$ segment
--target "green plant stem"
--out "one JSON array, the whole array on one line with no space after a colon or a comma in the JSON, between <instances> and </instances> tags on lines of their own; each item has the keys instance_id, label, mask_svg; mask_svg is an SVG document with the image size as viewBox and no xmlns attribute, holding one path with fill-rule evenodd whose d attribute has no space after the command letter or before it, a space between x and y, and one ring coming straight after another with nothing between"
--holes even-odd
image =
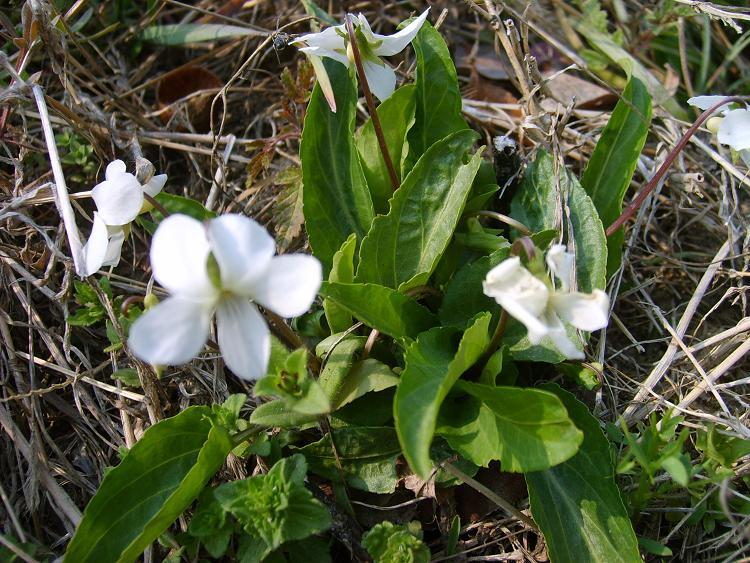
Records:
<instances>
[{"instance_id":1,"label":"green plant stem","mask_svg":"<svg viewBox=\"0 0 750 563\"><path fill-rule=\"evenodd\" d=\"M397 173L387 147L382 127L379 118L376 105L366 77L362 61L361 53L356 38L356 34L351 15L347 13L346 22L346 28L349 35L351 48L357 72L363 91L382 156L387 168L393 190L395 191L400 185Z\"/></svg>"},{"instance_id":2,"label":"green plant stem","mask_svg":"<svg viewBox=\"0 0 750 563\"><path fill-rule=\"evenodd\" d=\"M690 139L704 122L719 108L729 103L736 102L743 102L743 99L739 97L727 97L707 110L703 112L686 132L677 144L668 155L664 162L642 190L639 192L631 203L611 225L606 230L606 236L609 237L619 230L619 228L635 214L647 197L651 194L679 154L687 144Z\"/></svg>"},{"instance_id":3,"label":"green plant stem","mask_svg":"<svg viewBox=\"0 0 750 563\"><path fill-rule=\"evenodd\" d=\"M457 478L491 500L510 514L521 521L533 530L538 531L537 525L527 516L507 501L490 489L464 473L454 466L447 462L445 462L440 465L448 473Z\"/></svg>"}]
</instances>

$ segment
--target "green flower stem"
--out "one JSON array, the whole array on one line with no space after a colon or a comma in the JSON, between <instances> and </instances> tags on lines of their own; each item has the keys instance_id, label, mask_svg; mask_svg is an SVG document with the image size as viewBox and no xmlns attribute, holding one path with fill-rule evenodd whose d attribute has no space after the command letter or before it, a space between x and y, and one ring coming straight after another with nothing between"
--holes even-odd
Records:
<instances>
[{"instance_id":1,"label":"green flower stem","mask_svg":"<svg viewBox=\"0 0 750 563\"><path fill-rule=\"evenodd\" d=\"M362 61L361 53L356 39L356 35L351 15L349 13L346 18L346 28L349 35L351 48L357 72L363 91L375 132L382 155L388 171L392 187L394 191L399 187L400 183L387 147L381 124L377 112L375 102L366 77Z\"/></svg>"},{"instance_id":2,"label":"green flower stem","mask_svg":"<svg viewBox=\"0 0 750 563\"><path fill-rule=\"evenodd\" d=\"M635 214L647 197L651 194L679 154L687 144L690 139L704 122L719 108L726 104L734 102L738 102L742 103L743 99L739 97L727 97L707 110L703 112L686 132L677 144L668 155L664 162L642 190L636 196L632 202L610 226L606 230L606 236L609 237L619 230L619 228Z\"/></svg>"}]
</instances>

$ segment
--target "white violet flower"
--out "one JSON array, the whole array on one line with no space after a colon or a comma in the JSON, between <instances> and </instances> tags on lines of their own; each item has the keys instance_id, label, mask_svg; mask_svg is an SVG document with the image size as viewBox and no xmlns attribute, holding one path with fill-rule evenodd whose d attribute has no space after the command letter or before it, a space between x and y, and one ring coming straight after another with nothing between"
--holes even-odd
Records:
<instances>
[{"instance_id":1,"label":"white violet flower","mask_svg":"<svg viewBox=\"0 0 750 563\"><path fill-rule=\"evenodd\" d=\"M198 354L207 342L212 317L216 312L218 344L227 366L240 378L252 380L265 376L270 354L270 331L254 302L286 318L299 316L309 309L322 283L322 266L316 258L302 254L275 256L275 242L265 229L252 219L236 214L227 214L205 223L184 215L172 215L161 222L152 240L150 259L154 277L172 295L137 318L131 328L128 345L137 357L152 364L169 365L186 363Z\"/></svg>"},{"instance_id":2,"label":"white violet flower","mask_svg":"<svg viewBox=\"0 0 750 563\"><path fill-rule=\"evenodd\" d=\"M718 141L722 144L727 145L736 151L748 167L750 167L750 110L745 108L729 109L730 104L726 104L717 109L723 114L721 118L711 118L706 125L717 134ZM728 96L706 95L693 97L688 100L688 104L706 111Z\"/></svg>"},{"instance_id":3,"label":"white violet flower","mask_svg":"<svg viewBox=\"0 0 750 563\"><path fill-rule=\"evenodd\" d=\"M116 265L120 259L121 248L126 236L125 227L138 216L144 206L144 193L152 197L160 193L167 180L167 174L154 175L148 183L141 185L133 174L127 173L125 163L121 160L115 160L108 165L105 172L105 181L98 184L92 189L91 195L97 207L94 217L92 232L83 250L85 271L84 276L90 276L104 266Z\"/></svg>"},{"instance_id":4,"label":"white violet flower","mask_svg":"<svg viewBox=\"0 0 750 563\"><path fill-rule=\"evenodd\" d=\"M564 245L555 244L547 251L546 260L552 280L541 280L522 265L519 256L509 257L489 271L483 283L484 294L496 300L506 312L526 326L531 344L539 344L544 337L549 337L562 354L570 359L584 359L584 354L568 336L562 320L581 330L592 331L605 327L608 323L609 307L609 296L603 291L596 289L590 294L571 291L571 281L575 266L575 256L566 251ZM556 277L559 282L559 288L555 288L553 282Z\"/></svg>"},{"instance_id":5,"label":"white violet flower","mask_svg":"<svg viewBox=\"0 0 750 563\"><path fill-rule=\"evenodd\" d=\"M395 34L387 36L374 33L366 19L361 13L354 23L364 43L358 42L366 78L372 92L381 102L386 99L395 91L396 75L392 68L382 61L379 57L395 55L403 50L414 38L425 21L429 11L429 7L417 18ZM328 57L349 67L351 62L347 52L348 38L347 27L343 24L338 26L330 27L321 32L303 35L292 42L301 44L300 51L306 55L312 64L321 88L332 111L336 113L336 103L331 84L321 58Z\"/></svg>"}]
</instances>

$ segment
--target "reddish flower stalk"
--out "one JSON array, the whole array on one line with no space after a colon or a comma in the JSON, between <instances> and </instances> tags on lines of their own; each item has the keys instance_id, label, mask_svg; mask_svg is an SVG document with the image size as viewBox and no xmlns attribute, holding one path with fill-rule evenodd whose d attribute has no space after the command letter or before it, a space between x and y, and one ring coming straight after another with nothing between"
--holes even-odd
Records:
<instances>
[{"instance_id":1,"label":"reddish flower stalk","mask_svg":"<svg viewBox=\"0 0 750 563\"><path fill-rule=\"evenodd\" d=\"M387 168L393 190L395 191L400 185L397 173L387 147L382 127L377 112L375 102L366 77L361 55L356 38L355 28L352 21L352 17L348 14L345 21L346 28L349 35L351 48L358 76L361 84L381 153Z\"/></svg>"},{"instance_id":2,"label":"reddish flower stalk","mask_svg":"<svg viewBox=\"0 0 750 563\"><path fill-rule=\"evenodd\" d=\"M744 101L739 97L728 97L703 112L686 132L677 144L668 155L664 162L642 190L636 196L630 204L621 214L606 230L607 237L612 236L627 221L636 213L647 197L651 194L679 154L687 144L690 139L705 121L719 108L729 103Z\"/></svg>"}]
</instances>

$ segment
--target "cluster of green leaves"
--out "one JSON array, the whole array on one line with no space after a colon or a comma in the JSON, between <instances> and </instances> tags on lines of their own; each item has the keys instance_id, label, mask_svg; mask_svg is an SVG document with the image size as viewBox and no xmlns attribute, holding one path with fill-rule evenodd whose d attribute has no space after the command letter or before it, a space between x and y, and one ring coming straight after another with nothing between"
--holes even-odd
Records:
<instances>
[{"instance_id":1,"label":"cluster of green leaves","mask_svg":"<svg viewBox=\"0 0 750 563\"><path fill-rule=\"evenodd\" d=\"M510 244L503 233L483 226L472 214L488 205L498 188L491 170L473 148L477 138L462 118L455 70L441 36L426 23L414 42L417 59L415 84L401 87L377 109L401 186L393 192L371 121L355 128L357 90L354 72L333 61L325 63L336 96L337 112L331 113L319 88L312 93L301 148L306 227L314 254L321 260L328 277L321 290L332 336L322 343L324 367L320 380L330 399L333 434L299 451L328 461L311 464L311 469L335 482L343 477L348 486L374 492L387 491L388 461L401 452L416 475L428 479L442 460L452 456L471 469L498 460L504 470L533 476L540 525L559 560L585 549L594 560L637 560L639 548L615 483L607 442L586 408L558 388L516 387L519 361L561 362L564 358L548 341L532 347L521 325L512 321L502 347L488 359L484 357L500 312L497 304L482 293L482 281L490 269L508 256ZM631 91L639 86L635 80L592 164L585 187L545 151L538 152L512 202L512 216L529 226L542 249L562 232L577 250L577 281L583 292L604 287L607 271L607 245L603 222L616 218L647 130L650 107L647 93L633 103ZM556 526L557 517L545 518L543 505L556 506L562 492L572 525ZM385 376L382 387L360 380L365 362L374 362ZM355 320L383 335L374 348L362 353L366 332L355 328ZM370 391L348 404L340 398L353 387ZM604 186L602 169L617 169L617 185ZM633 134L633 112L641 111L640 128ZM578 375L581 370L567 363L565 371ZM364 460L365 444L370 444L371 459ZM386 408L374 407L377 396ZM361 405L354 417L349 407Z\"/></svg>"},{"instance_id":2,"label":"cluster of green leaves","mask_svg":"<svg viewBox=\"0 0 750 563\"><path fill-rule=\"evenodd\" d=\"M428 563L430 559L430 550L421 540L421 527L418 521L405 526L401 526L385 521L376 525L363 536L363 545L375 562L412 563Z\"/></svg>"},{"instance_id":3,"label":"cluster of green leaves","mask_svg":"<svg viewBox=\"0 0 750 563\"><path fill-rule=\"evenodd\" d=\"M566 360L549 340L532 346L522 325L512 320L497 350L489 348L501 313L498 304L484 295L481 284L490 269L509 256L514 233L486 227L475 212L494 206L498 188L492 167L475 146L478 136L463 120L457 75L442 36L426 22L413 43L417 58L415 83L402 86L376 109L400 185L394 192L371 119L356 128L357 86L354 71L332 60L324 61L336 98L337 112L332 112L317 85L310 98L301 145L302 204L310 245L324 267L323 307L293 324L315 351L287 349L274 339L268 375L255 385L255 395L264 400L246 421L238 417L243 400L235 397L222 407L193 407L152 427L107 477L89 507L68 552L67 561L132 560L196 499L230 450L240 456L259 455L276 465L266 474L204 490L181 548L194 558L201 546L211 557L230 556L242 561L297 560L298 554L326 552L326 543L315 536L331 526L329 514L303 485L307 471L332 482L336 500L350 512L346 489L391 494L398 486L397 461L402 456L416 475L446 487L456 482L439 468L448 460L470 474L496 460L504 471L526 474L534 516L545 535L554 560L638 561L636 538L616 486L607 440L585 406L558 386L540 386L528 362L543 362L545 374L557 371L592 387L590 369ZM634 79L606 129L582 182L548 153L539 149L510 203L512 217L531 228L539 253L561 236L576 249L576 280L582 291L604 288L609 263L604 223L617 215L645 136L650 99ZM363 542L376 561L426 561L430 551L410 529L384 524L372 529ZM164 207L205 220L207 212L197 202L163 194L157 198ZM619 266L620 242L609 243L610 269ZM92 319L99 314L92 300L82 301ZM605 171L616 171L614 182L605 182ZM112 506L124 507L125 516L112 512ZM282 429L268 435L263 428ZM156 225L140 219L146 229Z\"/></svg>"},{"instance_id":4,"label":"cluster of green leaves","mask_svg":"<svg viewBox=\"0 0 750 563\"><path fill-rule=\"evenodd\" d=\"M323 552L327 553L327 543L310 537L328 529L331 525L331 518L328 511L304 485L307 463L302 455L297 454L279 461L266 474L226 483L204 491L199 500L198 506L188 528L188 534L199 540L211 557L219 558L227 554L231 538L240 536L233 558L244 563L259 562L284 545L291 555L291 561L309 561L310 553L320 552L322 542ZM279 552L275 559L286 560ZM298 553L307 555L303 558L295 557Z\"/></svg>"},{"instance_id":5,"label":"cluster of green leaves","mask_svg":"<svg viewBox=\"0 0 750 563\"><path fill-rule=\"evenodd\" d=\"M69 170L66 175L70 180L77 183L86 184L93 178L96 171L97 163L93 153L93 146L80 136L72 132L64 132L55 136L56 145L61 149L61 162L69 166Z\"/></svg>"},{"instance_id":6,"label":"cluster of green leaves","mask_svg":"<svg viewBox=\"0 0 750 563\"><path fill-rule=\"evenodd\" d=\"M668 411L660 420L652 413L647 424L638 423L634 430L608 425L607 430L612 442L622 448L616 470L621 477L630 483L625 488L631 516L639 520L642 511L649 506L664 504L677 510L667 516L671 521L683 518L685 509L691 510L684 523L688 526L700 524L709 532L720 522L728 520L720 501L719 484L735 477L732 467L740 458L750 453L750 441L720 432L712 425L698 431L693 451L701 461L691 460L690 445L691 434L687 426L678 431L684 418ZM652 539L644 537L638 539L645 550L656 555L669 555L669 548ZM741 497L730 495L728 503L736 514L750 514L750 503Z\"/></svg>"}]
</instances>

